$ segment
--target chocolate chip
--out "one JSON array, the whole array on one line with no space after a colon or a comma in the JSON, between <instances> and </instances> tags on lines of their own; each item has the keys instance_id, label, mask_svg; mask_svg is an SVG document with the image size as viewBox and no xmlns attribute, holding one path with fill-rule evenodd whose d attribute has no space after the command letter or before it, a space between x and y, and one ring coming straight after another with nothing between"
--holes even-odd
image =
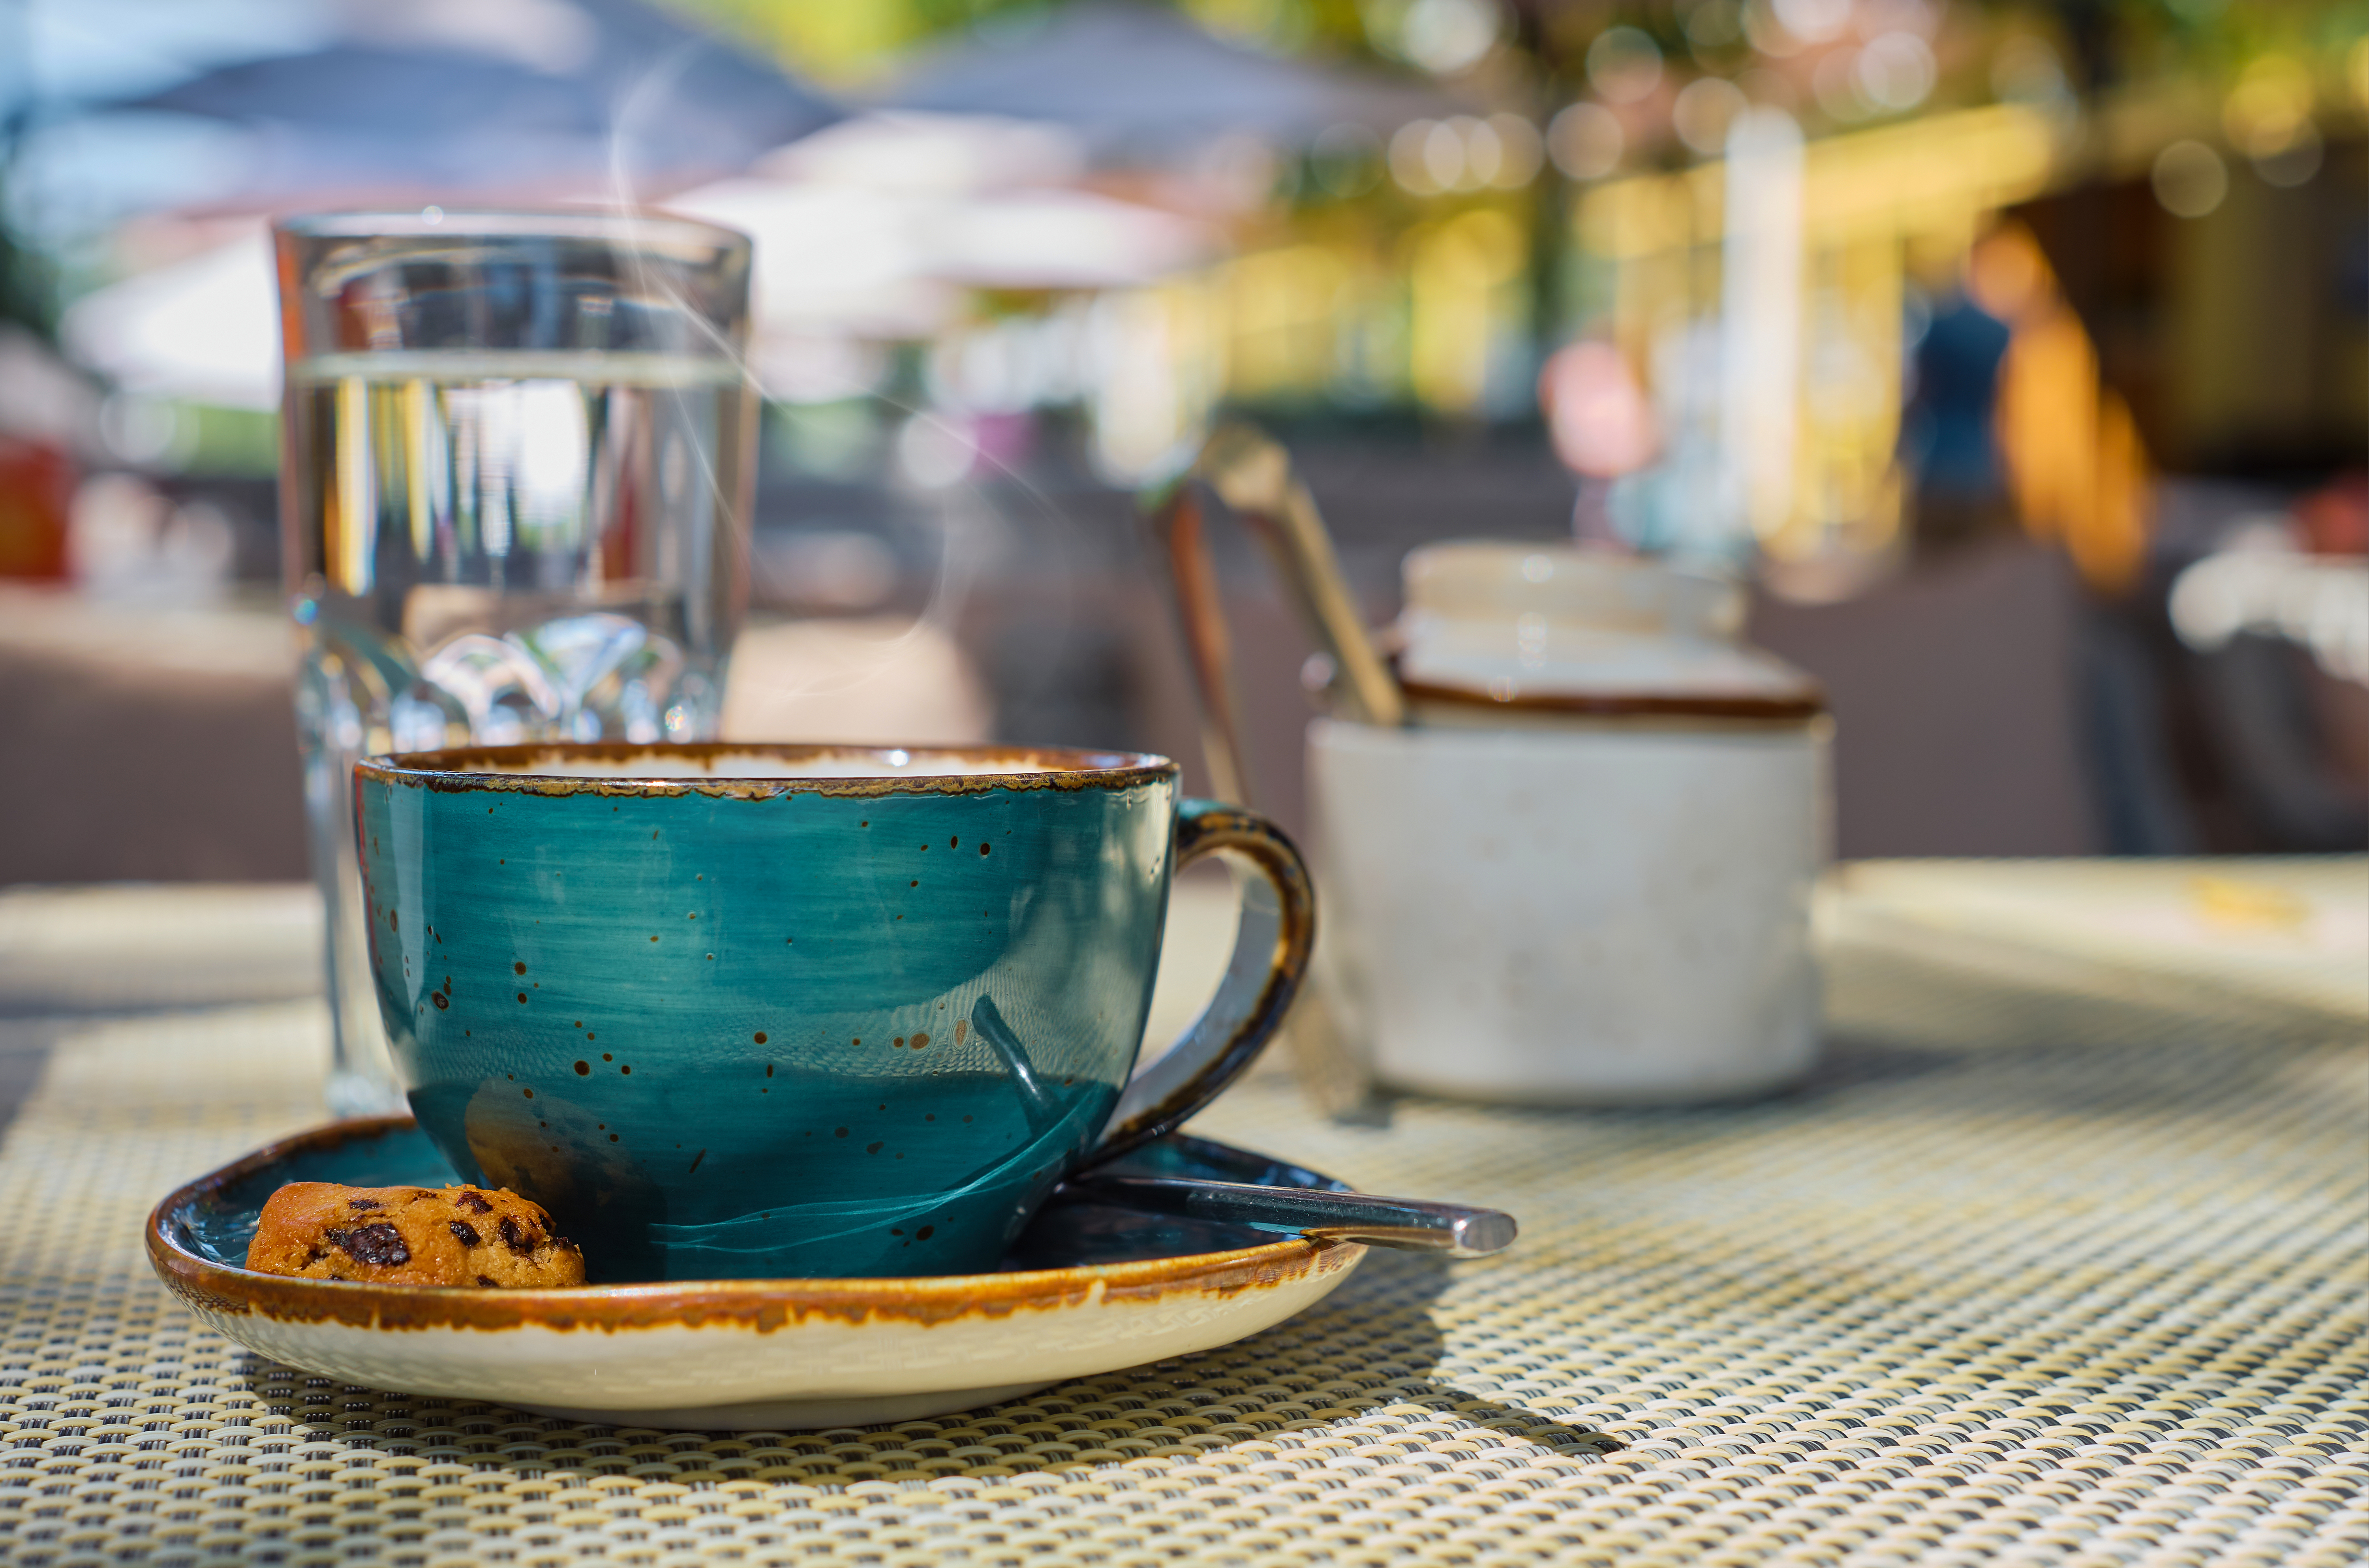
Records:
<instances>
[{"instance_id":1,"label":"chocolate chip","mask_svg":"<svg viewBox=\"0 0 2369 1568\"><path fill-rule=\"evenodd\" d=\"M542 1242L542 1238L531 1230L521 1226L515 1217L504 1216L499 1222L498 1230L503 1241L513 1253L522 1255L531 1254Z\"/></svg>"},{"instance_id":2,"label":"chocolate chip","mask_svg":"<svg viewBox=\"0 0 2369 1568\"><path fill-rule=\"evenodd\" d=\"M481 1244L481 1235L465 1221L454 1220L448 1222L448 1227L452 1235L467 1247L475 1247Z\"/></svg>"},{"instance_id":3,"label":"chocolate chip","mask_svg":"<svg viewBox=\"0 0 2369 1568\"><path fill-rule=\"evenodd\" d=\"M476 1277L476 1283L480 1288L499 1288L498 1282L490 1276L480 1274Z\"/></svg>"},{"instance_id":4,"label":"chocolate chip","mask_svg":"<svg viewBox=\"0 0 2369 1568\"><path fill-rule=\"evenodd\" d=\"M360 1263L375 1266L396 1267L410 1262L410 1253L399 1231L391 1224L378 1223L348 1230L333 1230L326 1232L326 1239Z\"/></svg>"},{"instance_id":5,"label":"chocolate chip","mask_svg":"<svg viewBox=\"0 0 2369 1568\"><path fill-rule=\"evenodd\" d=\"M474 1191L464 1189L455 1198L456 1206L481 1214L490 1212L493 1207L485 1197Z\"/></svg>"},{"instance_id":6,"label":"chocolate chip","mask_svg":"<svg viewBox=\"0 0 2369 1568\"><path fill-rule=\"evenodd\" d=\"M357 1210L370 1210L381 1208L383 1205L376 1199L366 1197L357 1197L349 1200L349 1207Z\"/></svg>"}]
</instances>

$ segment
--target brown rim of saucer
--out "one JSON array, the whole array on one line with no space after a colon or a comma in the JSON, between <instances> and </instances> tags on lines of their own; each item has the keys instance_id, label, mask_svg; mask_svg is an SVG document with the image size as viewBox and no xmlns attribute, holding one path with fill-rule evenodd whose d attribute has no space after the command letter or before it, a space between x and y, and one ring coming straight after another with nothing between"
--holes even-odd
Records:
<instances>
[{"instance_id":1,"label":"brown rim of saucer","mask_svg":"<svg viewBox=\"0 0 2369 1568\"><path fill-rule=\"evenodd\" d=\"M895 747L864 744L732 742L555 742L475 746L365 758L355 764L355 774L387 784L449 793L486 791L548 795L589 795L620 796L700 795L769 799L787 793L860 797L901 794L966 795L994 791L1122 789L1176 778L1180 770L1172 760L1150 754L1052 747L1001 745L926 745ZM872 760L878 773L812 777L755 777L722 773L704 778L569 775L491 770L545 758L567 757L624 764L639 755L698 761L711 769L723 758L750 754L795 761L838 758ZM1014 765L1022 771L1001 773L906 773L898 770L920 757Z\"/></svg>"},{"instance_id":2,"label":"brown rim of saucer","mask_svg":"<svg viewBox=\"0 0 2369 1568\"><path fill-rule=\"evenodd\" d=\"M360 1328L408 1331L432 1329L596 1331L606 1333L666 1327L733 1327L769 1333L816 1318L853 1323L894 1320L927 1325L1082 1306L1098 1295L1101 1301L1151 1300L1174 1295L1236 1296L1353 1266L1364 1254L1364 1244L1287 1237L1253 1248L1134 1262L981 1275L851 1279L755 1279L509 1289L372 1284L278 1276L212 1262L171 1237L168 1219L260 1170L292 1157L412 1127L413 1117L399 1115L338 1121L273 1143L173 1191L150 1213L144 1230L150 1264L174 1294L194 1309L285 1322L327 1322Z\"/></svg>"},{"instance_id":3,"label":"brown rim of saucer","mask_svg":"<svg viewBox=\"0 0 2369 1568\"><path fill-rule=\"evenodd\" d=\"M1815 689L1790 695L1716 695L1699 693L1610 693L1526 692L1515 688L1502 694L1402 678L1401 686L1411 702L1450 704L1461 707L1574 717L1620 718L1667 717L1795 723L1813 721L1828 712L1823 692Z\"/></svg>"}]
</instances>

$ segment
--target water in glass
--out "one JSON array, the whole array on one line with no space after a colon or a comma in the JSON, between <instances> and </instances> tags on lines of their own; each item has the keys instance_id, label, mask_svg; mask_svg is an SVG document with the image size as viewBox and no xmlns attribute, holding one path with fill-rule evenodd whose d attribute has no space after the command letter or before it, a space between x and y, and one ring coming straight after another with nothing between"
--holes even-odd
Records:
<instances>
[{"instance_id":1,"label":"water in glass","mask_svg":"<svg viewBox=\"0 0 2369 1568\"><path fill-rule=\"evenodd\" d=\"M368 974L351 823L350 767L360 756L482 742L700 739L715 733L725 658L738 609L740 532L730 503L742 490L753 411L742 372L729 360L658 355L436 350L317 356L291 364L287 407L292 544L301 555L293 609L307 643L298 707L314 862L325 893L338 1064L329 1096L341 1115L388 1109L397 1104Z\"/></svg>"}]
</instances>

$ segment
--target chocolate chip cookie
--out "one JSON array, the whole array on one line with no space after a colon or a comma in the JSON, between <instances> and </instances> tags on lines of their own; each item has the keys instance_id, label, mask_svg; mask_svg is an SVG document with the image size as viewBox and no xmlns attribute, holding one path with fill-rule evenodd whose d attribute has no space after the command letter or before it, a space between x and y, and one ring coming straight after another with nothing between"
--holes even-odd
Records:
<instances>
[{"instance_id":1,"label":"chocolate chip cookie","mask_svg":"<svg viewBox=\"0 0 2369 1568\"><path fill-rule=\"evenodd\" d=\"M492 1288L575 1286L586 1279L582 1254L568 1240L555 1235L544 1209L506 1189L395 1187L361 1188L325 1183L296 1183L281 1186L268 1199L246 1261L250 1269L286 1276L393 1284Z\"/></svg>"}]
</instances>

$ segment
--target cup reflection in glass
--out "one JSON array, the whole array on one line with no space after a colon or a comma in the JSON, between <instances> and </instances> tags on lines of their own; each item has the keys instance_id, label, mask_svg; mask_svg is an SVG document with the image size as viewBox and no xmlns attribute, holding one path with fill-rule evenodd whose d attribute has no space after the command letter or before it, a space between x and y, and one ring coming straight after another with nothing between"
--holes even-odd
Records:
<instances>
[{"instance_id":1,"label":"cup reflection in glass","mask_svg":"<svg viewBox=\"0 0 2369 1568\"><path fill-rule=\"evenodd\" d=\"M698 740L715 735L727 654L744 606L757 398L745 372L750 246L743 235L681 220L608 214L445 212L342 213L289 219L275 229L285 361L281 492L284 577L303 653L296 700L312 862L326 909L326 977L335 1035L330 1105L342 1116L400 1108L368 968L351 818L351 765L361 756L474 743Z\"/></svg>"}]
</instances>

